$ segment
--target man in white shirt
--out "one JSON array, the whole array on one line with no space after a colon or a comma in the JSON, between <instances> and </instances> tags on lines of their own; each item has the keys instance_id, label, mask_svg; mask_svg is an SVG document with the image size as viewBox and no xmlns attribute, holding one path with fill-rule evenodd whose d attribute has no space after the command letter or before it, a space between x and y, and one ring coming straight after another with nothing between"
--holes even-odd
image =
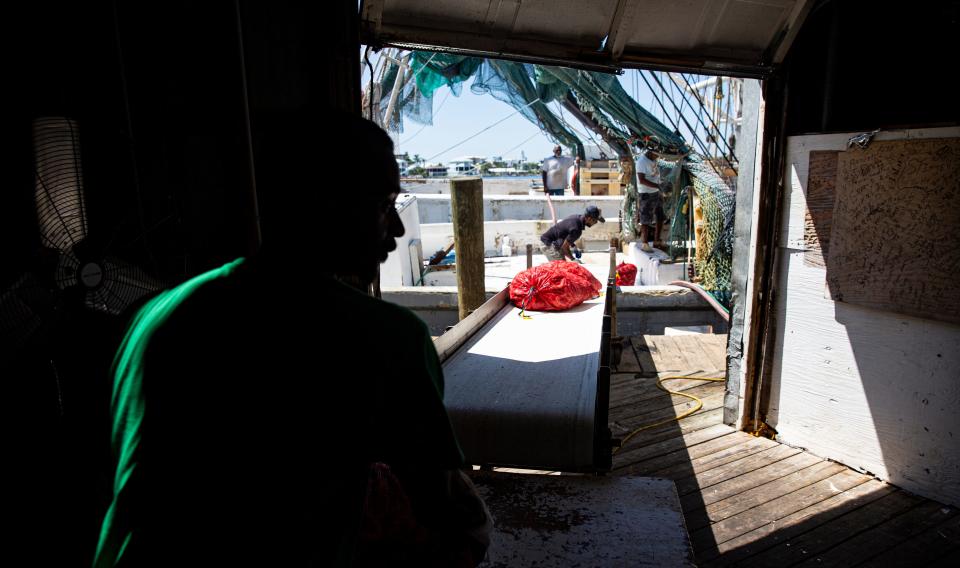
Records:
<instances>
[{"instance_id":1,"label":"man in white shirt","mask_svg":"<svg viewBox=\"0 0 960 568\"><path fill-rule=\"evenodd\" d=\"M570 167L574 165L579 165L580 161L579 157L574 158L567 156L562 156L562 147L558 145L553 148L553 156L547 158L543 160L541 169L542 175L544 192L548 195L553 196L562 196L567 184L567 172Z\"/></svg>"},{"instance_id":2,"label":"man in white shirt","mask_svg":"<svg viewBox=\"0 0 960 568\"><path fill-rule=\"evenodd\" d=\"M638 211L641 228L641 249L648 253L652 250L649 239L649 225L655 225L654 242L659 244L663 224L665 217L660 194L660 177L657 162L659 156L653 149L648 149L637 159L637 168L639 203Z\"/></svg>"}]
</instances>

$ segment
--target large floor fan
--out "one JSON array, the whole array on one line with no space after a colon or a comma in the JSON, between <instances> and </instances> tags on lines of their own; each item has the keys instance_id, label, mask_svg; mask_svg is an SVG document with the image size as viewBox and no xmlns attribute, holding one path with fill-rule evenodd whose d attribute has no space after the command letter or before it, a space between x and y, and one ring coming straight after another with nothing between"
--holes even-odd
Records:
<instances>
[{"instance_id":1,"label":"large floor fan","mask_svg":"<svg viewBox=\"0 0 960 568\"><path fill-rule=\"evenodd\" d=\"M28 267L0 293L0 338L8 356L29 346L44 342L67 312L80 309L91 310L112 316L120 316L134 303L161 288L162 283L139 267L118 258L111 252L114 244L107 233L91 234L88 221L78 127L74 121L60 117L36 119L33 126L34 172L34 198L39 244Z\"/></svg>"},{"instance_id":2,"label":"large floor fan","mask_svg":"<svg viewBox=\"0 0 960 568\"><path fill-rule=\"evenodd\" d=\"M21 191L16 200L8 193L6 203L15 202L16 228L7 230L21 254L11 254L0 285L0 410L6 442L0 450L12 480L8 483L12 514L18 519L15 542L43 565L90 565L103 510L109 502L112 479L110 440L111 362L132 312L140 302L162 288L163 283L123 257L143 259L143 238L135 236L141 248L130 246L131 238L120 239L121 227L132 226L119 201L114 201L116 188L89 187L100 199L101 215L90 217L85 192L78 123L62 117L36 119L33 124L33 196L29 186L8 184L4 191ZM99 220L103 226L91 227L91 218ZM106 212L104 202L114 209Z\"/></svg>"}]
</instances>

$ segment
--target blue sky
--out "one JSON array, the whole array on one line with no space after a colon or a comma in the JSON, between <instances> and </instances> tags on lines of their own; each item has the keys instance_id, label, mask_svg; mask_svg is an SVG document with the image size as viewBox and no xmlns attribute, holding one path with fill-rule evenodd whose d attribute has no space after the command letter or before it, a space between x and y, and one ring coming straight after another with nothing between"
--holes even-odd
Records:
<instances>
[{"instance_id":1,"label":"blue sky","mask_svg":"<svg viewBox=\"0 0 960 568\"><path fill-rule=\"evenodd\" d=\"M398 153L408 152L412 156L417 155L432 162L444 162L463 156L502 156L507 159L518 159L522 151L529 161L539 161L550 155L553 144L540 130L509 105L489 95L474 95L470 89L471 79L463 87L459 96L454 96L446 86L436 90L433 101L433 125L425 126L404 118L404 130L395 139ZM619 77L626 91L635 97L642 106L669 125L669 120L664 120L663 112L635 70L629 70ZM571 124L583 142L589 144L591 140L583 126L564 111L563 118ZM559 107L552 103L551 110L560 115ZM504 120L483 133L479 132L501 120ZM671 111L675 120L677 112ZM476 137L465 140L476 133Z\"/></svg>"},{"instance_id":2,"label":"blue sky","mask_svg":"<svg viewBox=\"0 0 960 568\"><path fill-rule=\"evenodd\" d=\"M522 150L528 159L536 161L550 154L553 144L542 134L537 126L527 120L511 106L488 95L474 95L469 88L470 80L461 91L459 97L453 95L447 87L440 88L434 95L434 110L433 125L426 127L404 118L404 130L396 140L398 152L407 152L411 155L418 154L425 159L437 156L429 161L445 161L462 156L473 155L489 157L499 155L509 159L519 158ZM507 117L505 121L450 150L444 151L498 121Z\"/></svg>"}]
</instances>

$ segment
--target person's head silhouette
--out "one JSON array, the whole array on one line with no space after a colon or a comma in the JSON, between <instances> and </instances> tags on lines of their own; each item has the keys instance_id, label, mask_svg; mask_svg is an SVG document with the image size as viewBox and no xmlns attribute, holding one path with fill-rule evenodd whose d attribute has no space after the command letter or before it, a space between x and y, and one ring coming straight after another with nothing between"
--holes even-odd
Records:
<instances>
[{"instance_id":1,"label":"person's head silhouette","mask_svg":"<svg viewBox=\"0 0 960 568\"><path fill-rule=\"evenodd\" d=\"M278 129L271 138L270 161L274 168L283 170L273 177L289 187L267 189L269 194L263 195L264 249L289 258L312 254L303 261L317 265L320 271L339 275L365 286L375 279L378 266L396 246L396 238L403 235L404 228L395 208L395 201L400 191L398 167L393 152L393 142L382 129L370 121L355 115L337 111L309 117L288 117L277 122Z\"/></svg>"}]
</instances>

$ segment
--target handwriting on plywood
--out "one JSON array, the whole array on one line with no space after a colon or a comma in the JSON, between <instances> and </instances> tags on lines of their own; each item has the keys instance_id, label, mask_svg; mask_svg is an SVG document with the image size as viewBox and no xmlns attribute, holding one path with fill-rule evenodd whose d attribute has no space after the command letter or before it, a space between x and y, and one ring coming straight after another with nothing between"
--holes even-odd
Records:
<instances>
[{"instance_id":1,"label":"handwriting on plywood","mask_svg":"<svg viewBox=\"0 0 960 568\"><path fill-rule=\"evenodd\" d=\"M806 208L804 231L804 242L806 250L804 260L806 264L823 267L829 251L829 244L835 199L836 176L839 151L810 151L806 195Z\"/></svg>"},{"instance_id":2,"label":"handwriting on plywood","mask_svg":"<svg viewBox=\"0 0 960 568\"><path fill-rule=\"evenodd\" d=\"M957 292L957 279L960 274L960 138L875 142L866 150L853 149L840 154L837 169L836 197L827 260L828 296L834 300L913 316L960 323L960 296Z\"/></svg>"}]
</instances>

